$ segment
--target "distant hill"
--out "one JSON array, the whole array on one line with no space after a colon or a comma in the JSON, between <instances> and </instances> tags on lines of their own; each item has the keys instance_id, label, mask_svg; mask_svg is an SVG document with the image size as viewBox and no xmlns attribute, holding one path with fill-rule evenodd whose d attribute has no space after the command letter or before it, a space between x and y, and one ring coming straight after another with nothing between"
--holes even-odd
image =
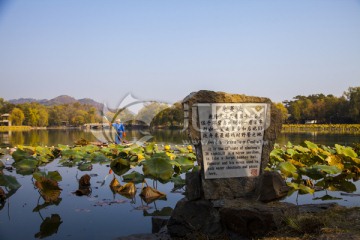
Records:
<instances>
[{"instance_id":1,"label":"distant hill","mask_svg":"<svg viewBox=\"0 0 360 240\"><path fill-rule=\"evenodd\" d=\"M15 104L19 104L35 102L39 103L46 106L50 106L66 104L70 104L78 102L82 104L92 105L93 106L100 110L103 108L103 104L95 101L95 100L88 98L78 99L78 100L70 96L66 95L61 95L50 100L46 99L41 99L41 100L30 98L22 98L9 100L8 102Z\"/></svg>"}]
</instances>

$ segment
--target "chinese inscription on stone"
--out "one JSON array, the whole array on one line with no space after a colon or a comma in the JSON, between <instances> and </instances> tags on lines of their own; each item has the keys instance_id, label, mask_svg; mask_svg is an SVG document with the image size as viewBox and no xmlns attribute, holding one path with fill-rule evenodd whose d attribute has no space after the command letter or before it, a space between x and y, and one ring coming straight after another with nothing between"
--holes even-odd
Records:
<instances>
[{"instance_id":1,"label":"chinese inscription on stone","mask_svg":"<svg viewBox=\"0 0 360 240\"><path fill-rule=\"evenodd\" d=\"M217 178L247 177L254 176L258 176L260 168L264 132L266 124L266 118L269 106L265 103L212 103L210 104L198 104L199 128L200 126L202 150L205 176L206 179Z\"/></svg>"}]
</instances>

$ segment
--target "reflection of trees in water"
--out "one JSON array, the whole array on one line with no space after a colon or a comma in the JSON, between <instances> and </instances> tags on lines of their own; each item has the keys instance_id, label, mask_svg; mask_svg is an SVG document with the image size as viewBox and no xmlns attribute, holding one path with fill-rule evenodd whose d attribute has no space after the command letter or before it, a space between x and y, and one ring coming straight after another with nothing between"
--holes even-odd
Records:
<instances>
[{"instance_id":1,"label":"reflection of trees in water","mask_svg":"<svg viewBox=\"0 0 360 240\"><path fill-rule=\"evenodd\" d=\"M183 144L183 140L184 140L188 139L185 133L180 131L181 130L156 130L151 132L152 136L153 134L153 139L151 139L151 141L158 142L170 143Z\"/></svg>"},{"instance_id":2,"label":"reflection of trees in water","mask_svg":"<svg viewBox=\"0 0 360 240\"><path fill-rule=\"evenodd\" d=\"M25 142L25 138L24 133L25 133L27 132L17 131L13 131L15 132L11 132L11 136L9 136L10 138L10 144L13 146L19 145L23 145Z\"/></svg>"}]
</instances>

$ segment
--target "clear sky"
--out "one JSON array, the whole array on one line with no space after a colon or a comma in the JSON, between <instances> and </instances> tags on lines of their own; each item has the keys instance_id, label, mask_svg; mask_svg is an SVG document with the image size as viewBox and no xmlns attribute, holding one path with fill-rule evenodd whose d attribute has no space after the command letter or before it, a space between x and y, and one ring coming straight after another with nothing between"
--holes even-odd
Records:
<instances>
[{"instance_id":1,"label":"clear sky","mask_svg":"<svg viewBox=\"0 0 360 240\"><path fill-rule=\"evenodd\" d=\"M89 97L114 107L129 93L142 100L156 100L171 103L182 99L191 92L203 89L268 97L277 102L290 99L295 96L321 93L339 96L351 86L360 86L360 0L161 0L75 0L0 0L0 96L7 100L22 97L48 99L64 94L79 98Z\"/></svg>"}]
</instances>

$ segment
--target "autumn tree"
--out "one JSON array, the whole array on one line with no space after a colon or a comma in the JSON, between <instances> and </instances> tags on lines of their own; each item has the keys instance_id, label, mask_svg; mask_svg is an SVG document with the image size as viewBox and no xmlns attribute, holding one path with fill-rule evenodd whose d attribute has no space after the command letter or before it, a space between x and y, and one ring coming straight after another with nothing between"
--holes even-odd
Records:
<instances>
[{"instance_id":1,"label":"autumn tree","mask_svg":"<svg viewBox=\"0 0 360 240\"><path fill-rule=\"evenodd\" d=\"M12 123L12 125L21 126L24 120L25 116L23 112L20 108L13 108L13 110L12 110L10 115L10 119Z\"/></svg>"}]
</instances>

